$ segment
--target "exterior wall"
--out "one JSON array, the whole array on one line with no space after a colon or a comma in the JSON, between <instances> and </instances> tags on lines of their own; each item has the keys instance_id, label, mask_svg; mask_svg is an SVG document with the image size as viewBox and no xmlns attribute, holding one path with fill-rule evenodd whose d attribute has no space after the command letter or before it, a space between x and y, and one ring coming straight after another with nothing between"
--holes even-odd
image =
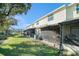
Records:
<instances>
[{"instance_id":1,"label":"exterior wall","mask_svg":"<svg viewBox=\"0 0 79 59\"><path fill-rule=\"evenodd\" d=\"M76 6L78 4L73 4L73 5L66 7L66 18L67 20L71 20L77 18L79 18L79 13L77 13Z\"/></svg>"},{"instance_id":2,"label":"exterior wall","mask_svg":"<svg viewBox=\"0 0 79 59\"><path fill-rule=\"evenodd\" d=\"M66 7L66 20L70 20L73 19L73 14L74 12L73 11L75 10L74 6L68 6L70 7Z\"/></svg>"},{"instance_id":3,"label":"exterior wall","mask_svg":"<svg viewBox=\"0 0 79 59\"><path fill-rule=\"evenodd\" d=\"M76 9L76 5L78 4L76 4L72 7L74 7L73 10L73 18L79 18L79 13L77 13Z\"/></svg>"},{"instance_id":4,"label":"exterior wall","mask_svg":"<svg viewBox=\"0 0 79 59\"><path fill-rule=\"evenodd\" d=\"M40 27L46 26L48 21L48 17L46 17L41 20L37 22L40 24L36 25L37 28Z\"/></svg>"},{"instance_id":5,"label":"exterior wall","mask_svg":"<svg viewBox=\"0 0 79 59\"><path fill-rule=\"evenodd\" d=\"M28 26L27 29L30 29L35 27L32 25Z\"/></svg>"},{"instance_id":6,"label":"exterior wall","mask_svg":"<svg viewBox=\"0 0 79 59\"><path fill-rule=\"evenodd\" d=\"M48 20L48 25L50 25L57 24L66 20L66 9L63 9L58 12L54 14L53 15L53 20L49 21Z\"/></svg>"}]
</instances>

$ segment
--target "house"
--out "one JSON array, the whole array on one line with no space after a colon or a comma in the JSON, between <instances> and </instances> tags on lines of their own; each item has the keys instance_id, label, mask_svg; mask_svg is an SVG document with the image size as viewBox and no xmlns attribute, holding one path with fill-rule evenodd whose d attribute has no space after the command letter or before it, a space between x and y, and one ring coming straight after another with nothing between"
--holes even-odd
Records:
<instances>
[{"instance_id":1,"label":"house","mask_svg":"<svg viewBox=\"0 0 79 59\"><path fill-rule=\"evenodd\" d=\"M66 48L66 53L64 51L64 54L68 54L69 55L73 54L77 54L78 55L79 54L78 50L79 52L78 48L78 40L79 38L76 40L73 39L73 41L71 40L72 41L68 40L69 39L71 38L65 38L69 36L70 37L72 33L76 35L78 38L79 36L79 19L78 21L79 17L78 19L79 15L79 4L77 3L73 3L75 4L71 4L63 5L55 10L50 12L50 13L47 14L43 16L33 23L26 28L25 32L27 32L28 33L29 31L29 36L36 38L34 37L36 37L40 39L43 39L44 41L52 43L53 47L58 48L61 50L64 49L65 50ZM73 43L67 43L70 42L72 42L70 41L75 42ZM69 41L67 42L65 41ZM76 42L77 44L75 44Z\"/></svg>"}]
</instances>

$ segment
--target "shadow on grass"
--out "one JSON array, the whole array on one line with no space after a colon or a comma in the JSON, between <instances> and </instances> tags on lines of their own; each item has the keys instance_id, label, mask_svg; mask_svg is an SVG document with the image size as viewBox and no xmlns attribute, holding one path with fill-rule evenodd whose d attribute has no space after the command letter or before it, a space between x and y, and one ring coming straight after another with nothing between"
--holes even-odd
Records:
<instances>
[{"instance_id":1,"label":"shadow on grass","mask_svg":"<svg viewBox=\"0 0 79 59\"><path fill-rule=\"evenodd\" d=\"M17 38L26 38L26 36L17 36Z\"/></svg>"},{"instance_id":2,"label":"shadow on grass","mask_svg":"<svg viewBox=\"0 0 79 59\"><path fill-rule=\"evenodd\" d=\"M11 37L22 38L27 38L27 36L15 34L10 36Z\"/></svg>"},{"instance_id":3,"label":"shadow on grass","mask_svg":"<svg viewBox=\"0 0 79 59\"><path fill-rule=\"evenodd\" d=\"M18 44L14 45L16 44L10 45L8 45L12 47L12 49L8 48L1 48L0 46L0 54L4 55L5 56L23 56L21 55L25 56L29 56L27 55L31 56L35 55L33 56L58 56L58 49L55 49L47 46L43 44L44 45L40 45L34 44L36 45L31 45L24 43L19 43L21 44Z\"/></svg>"}]
</instances>

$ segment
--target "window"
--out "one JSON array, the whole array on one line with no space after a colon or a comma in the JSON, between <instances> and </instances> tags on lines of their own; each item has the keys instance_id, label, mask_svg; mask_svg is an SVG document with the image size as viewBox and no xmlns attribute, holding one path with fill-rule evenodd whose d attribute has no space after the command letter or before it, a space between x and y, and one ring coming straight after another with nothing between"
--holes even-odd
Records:
<instances>
[{"instance_id":1,"label":"window","mask_svg":"<svg viewBox=\"0 0 79 59\"><path fill-rule=\"evenodd\" d=\"M38 25L40 23L38 22L35 24Z\"/></svg>"},{"instance_id":2,"label":"window","mask_svg":"<svg viewBox=\"0 0 79 59\"><path fill-rule=\"evenodd\" d=\"M76 8L77 13L79 13L79 3L78 5L77 3Z\"/></svg>"},{"instance_id":3,"label":"window","mask_svg":"<svg viewBox=\"0 0 79 59\"><path fill-rule=\"evenodd\" d=\"M53 15L49 15L51 16L48 16L48 21L49 21L53 20Z\"/></svg>"}]
</instances>

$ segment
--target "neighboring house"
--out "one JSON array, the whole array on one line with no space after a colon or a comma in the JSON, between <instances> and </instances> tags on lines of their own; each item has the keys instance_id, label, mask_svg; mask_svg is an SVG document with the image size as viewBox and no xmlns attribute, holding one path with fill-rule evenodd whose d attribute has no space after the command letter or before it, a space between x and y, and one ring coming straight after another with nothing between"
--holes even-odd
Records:
<instances>
[{"instance_id":1,"label":"neighboring house","mask_svg":"<svg viewBox=\"0 0 79 59\"><path fill-rule=\"evenodd\" d=\"M79 50L78 45L79 39L78 41L79 37L79 17L78 19L79 15L79 4L75 3L73 4L64 5L49 13L38 19L37 21L30 25L26 28L26 32L30 31L28 32L30 32L29 35L33 37L36 35L39 37L39 36L43 38L42 39L51 43L52 43L55 48L59 48L62 49L62 47L65 49L69 50L69 52L66 51L66 54L70 54L69 55L73 53L73 55L74 53L75 55L74 50L78 56L79 52L78 48ZM78 39L76 40L74 40L75 39L71 38L72 39L73 39L72 41L71 39L70 41L70 38L69 38L65 38L72 35L70 34L72 34L76 35ZM64 42L67 41L69 42ZM78 44L75 44L76 43Z\"/></svg>"}]
</instances>

